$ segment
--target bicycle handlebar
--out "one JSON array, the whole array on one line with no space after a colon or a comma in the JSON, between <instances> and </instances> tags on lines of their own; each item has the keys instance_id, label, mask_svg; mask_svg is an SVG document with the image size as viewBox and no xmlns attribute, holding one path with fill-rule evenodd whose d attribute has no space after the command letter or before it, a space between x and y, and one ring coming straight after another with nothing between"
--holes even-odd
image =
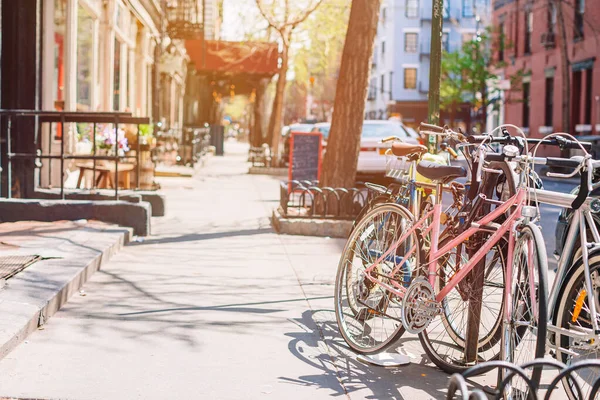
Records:
<instances>
[{"instance_id":1,"label":"bicycle handlebar","mask_svg":"<svg viewBox=\"0 0 600 400\"><path fill-rule=\"evenodd\" d=\"M527 143L536 145L538 144L554 146L558 146L562 149L581 149L580 144L587 150L592 150L592 143L588 142L578 142L557 136L551 139L542 139L530 138L526 139ZM508 136L502 137L492 137L484 135L473 135L467 137L467 142L474 144L482 143L486 141L493 143L505 144L512 143L519 140L523 140L525 139Z\"/></svg>"},{"instance_id":2,"label":"bicycle handlebar","mask_svg":"<svg viewBox=\"0 0 600 400\"><path fill-rule=\"evenodd\" d=\"M419 131L429 131L433 133L434 134L436 134L432 132L437 132L438 134L443 133L445 132L446 128L435 125L429 124L422 122L421 122L419 127Z\"/></svg>"}]
</instances>

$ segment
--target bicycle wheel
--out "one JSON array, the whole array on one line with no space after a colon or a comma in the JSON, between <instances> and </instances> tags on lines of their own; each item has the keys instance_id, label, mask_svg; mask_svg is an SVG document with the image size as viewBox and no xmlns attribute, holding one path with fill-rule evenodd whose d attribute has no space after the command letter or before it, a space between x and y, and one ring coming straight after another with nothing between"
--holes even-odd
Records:
<instances>
[{"instance_id":1,"label":"bicycle wheel","mask_svg":"<svg viewBox=\"0 0 600 400\"><path fill-rule=\"evenodd\" d=\"M431 361L441 369L449 373L460 373L477 363L496 359L500 353L501 325L505 292L504 288L507 252L507 242L503 237L492 249L481 262L484 267L477 270L478 274L469 273L441 302L441 312L420 335L421 343ZM468 260L467 244L463 242L440 260L435 290L437 294L448 284L461 265L465 264ZM479 323L476 357L470 363L466 357L466 343L469 330L469 313L474 307L475 303L482 305ZM473 295L475 285L482 288L477 297ZM447 238L440 242L441 248L453 238Z\"/></svg>"},{"instance_id":2,"label":"bicycle wheel","mask_svg":"<svg viewBox=\"0 0 600 400\"><path fill-rule=\"evenodd\" d=\"M414 277L419 274L420 247L417 233L411 230L414 220L411 214L402 207L394 204L384 204L378 206L366 214L358 223L347 241L338 266L335 287L335 308L337 324L343 338L352 349L358 353L369 354L380 352L395 342L404 332L401 316L402 299L380 285L408 287ZM367 269L381 259L392 245L396 246L394 251L384 257L378 265L367 273ZM403 235L408 232L405 238L401 241Z\"/></svg>"},{"instance_id":3,"label":"bicycle wheel","mask_svg":"<svg viewBox=\"0 0 600 400\"><path fill-rule=\"evenodd\" d=\"M559 345L556 358L560 361L568 365L581 361L600 358L600 348L597 344L582 340L577 340L576 333L593 331L589 302L594 300L596 309L600 312L600 254L594 254L589 257L590 276L595 292L590 296L587 292L585 278L585 268L581 258L574 264L574 271L567 279L561 291L557 301L557 313L555 317L556 326L574 333L573 337L565 335L557 335L557 341ZM571 374L581 389L584 397L588 398L595 382L600 376L600 371L596 368L584 368ZM578 395L574 386L574 382L564 379L563 386L570 399L578 399Z\"/></svg>"},{"instance_id":4,"label":"bicycle wheel","mask_svg":"<svg viewBox=\"0 0 600 400\"><path fill-rule=\"evenodd\" d=\"M507 323L503 327L502 359L517 365L522 365L537 358L542 358L545 353L545 343L547 331L547 272L548 268L544 242L541 232L537 226L530 223L518 228L513 256L512 275L511 283L512 287L511 301L512 311ZM521 378L515 377L506 387L504 394L505 398L516 399L528 399L528 388ZM538 367L528 371L532 382L537 386L540 381L542 368Z\"/></svg>"}]
</instances>

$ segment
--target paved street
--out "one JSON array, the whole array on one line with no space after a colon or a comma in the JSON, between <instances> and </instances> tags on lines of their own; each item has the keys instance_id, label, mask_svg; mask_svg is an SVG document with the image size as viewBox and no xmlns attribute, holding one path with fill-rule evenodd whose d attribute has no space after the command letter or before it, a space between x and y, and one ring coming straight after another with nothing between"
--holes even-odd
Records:
<instances>
[{"instance_id":1,"label":"paved street","mask_svg":"<svg viewBox=\"0 0 600 400\"><path fill-rule=\"evenodd\" d=\"M209 398L213 399L270 398L382 398L416 399L443 398L448 377L427 363L416 337L403 337L399 351L412 356L413 365L393 370L364 366L351 357L337 333L332 300L334 275L344 240L278 235L271 230L267 217L278 200L277 180L272 177L247 175L246 146L228 142L226 158L215 157L193 178L165 178L161 182L168 197L167 216L153 220L154 235L127 246L85 285L85 296L76 295L49 322L0 362L0 396L49 399L159 399ZM554 232L552 227L544 227L545 232Z\"/></svg>"}]
</instances>

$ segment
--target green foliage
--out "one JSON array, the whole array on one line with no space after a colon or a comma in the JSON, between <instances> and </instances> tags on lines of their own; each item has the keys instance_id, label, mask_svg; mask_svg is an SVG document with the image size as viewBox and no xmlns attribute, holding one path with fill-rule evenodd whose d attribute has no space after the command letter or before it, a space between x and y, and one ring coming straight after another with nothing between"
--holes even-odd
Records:
<instances>
[{"instance_id":1,"label":"green foliage","mask_svg":"<svg viewBox=\"0 0 600 400\"><path fill-rule=\"evenodd\" d=\"M442 78L440 90L441 100L441 108L446 111L453 111L460 103L468 102L476 109L487 106L487 100L491 94L490 90L495 91L494 87L499 78L490 69L493 60L492 56L491 33L489 29L485 32L464 43L461 50L450 53L445 53L442 58Z\"/></svg>"},{"instance_id":2,"label":"green foliage","mask_svg":"<svg viewBox=\"0 0 600 400\"><path fill-rule=\"evenodd\" d=\"M335 90L350 10L350 3L346 0L325 0L296 31L296 45L291 48L291 67L293 71L293 81L288 83L288 89L287 102L290 109L286 110L286 114L292 116L297 105L304 101L306 94L310 93L315 101L332 105L335 97ZM317 110L317 119L325 119L327 110ZM314 83L309 82L312 76Z\"/></svg>"},{"instance_id":3,"label":"green foliage","mask_svg":"<svg viewBox=\"0 0 600 400\"><path fill-rule=\"evenodd\" d=\"M152 137L153 135L154 124L140 124L139 127L140 137Z\"/></svg>"}]
</instances>

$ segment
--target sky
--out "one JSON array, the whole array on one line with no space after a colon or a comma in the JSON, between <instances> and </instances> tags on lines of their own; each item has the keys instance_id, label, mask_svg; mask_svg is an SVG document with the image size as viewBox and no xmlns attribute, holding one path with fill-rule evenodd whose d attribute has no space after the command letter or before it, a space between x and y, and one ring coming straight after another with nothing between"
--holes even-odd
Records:
<instances>
[{"instance_id":1,"label":"sky","mask_svg":"<svg viewBox=\"0 0 600 400\"><path fill-rule=\"evenodd\" d=\"M245 27L251 26L253 24L248 24L249 20L258 17L258 12L255 4L255 0L224 0L223 7L223 18L224 20L221 29L221 38L224 40L242 40L245 32Z\"/></svg>"}]
</instances>

